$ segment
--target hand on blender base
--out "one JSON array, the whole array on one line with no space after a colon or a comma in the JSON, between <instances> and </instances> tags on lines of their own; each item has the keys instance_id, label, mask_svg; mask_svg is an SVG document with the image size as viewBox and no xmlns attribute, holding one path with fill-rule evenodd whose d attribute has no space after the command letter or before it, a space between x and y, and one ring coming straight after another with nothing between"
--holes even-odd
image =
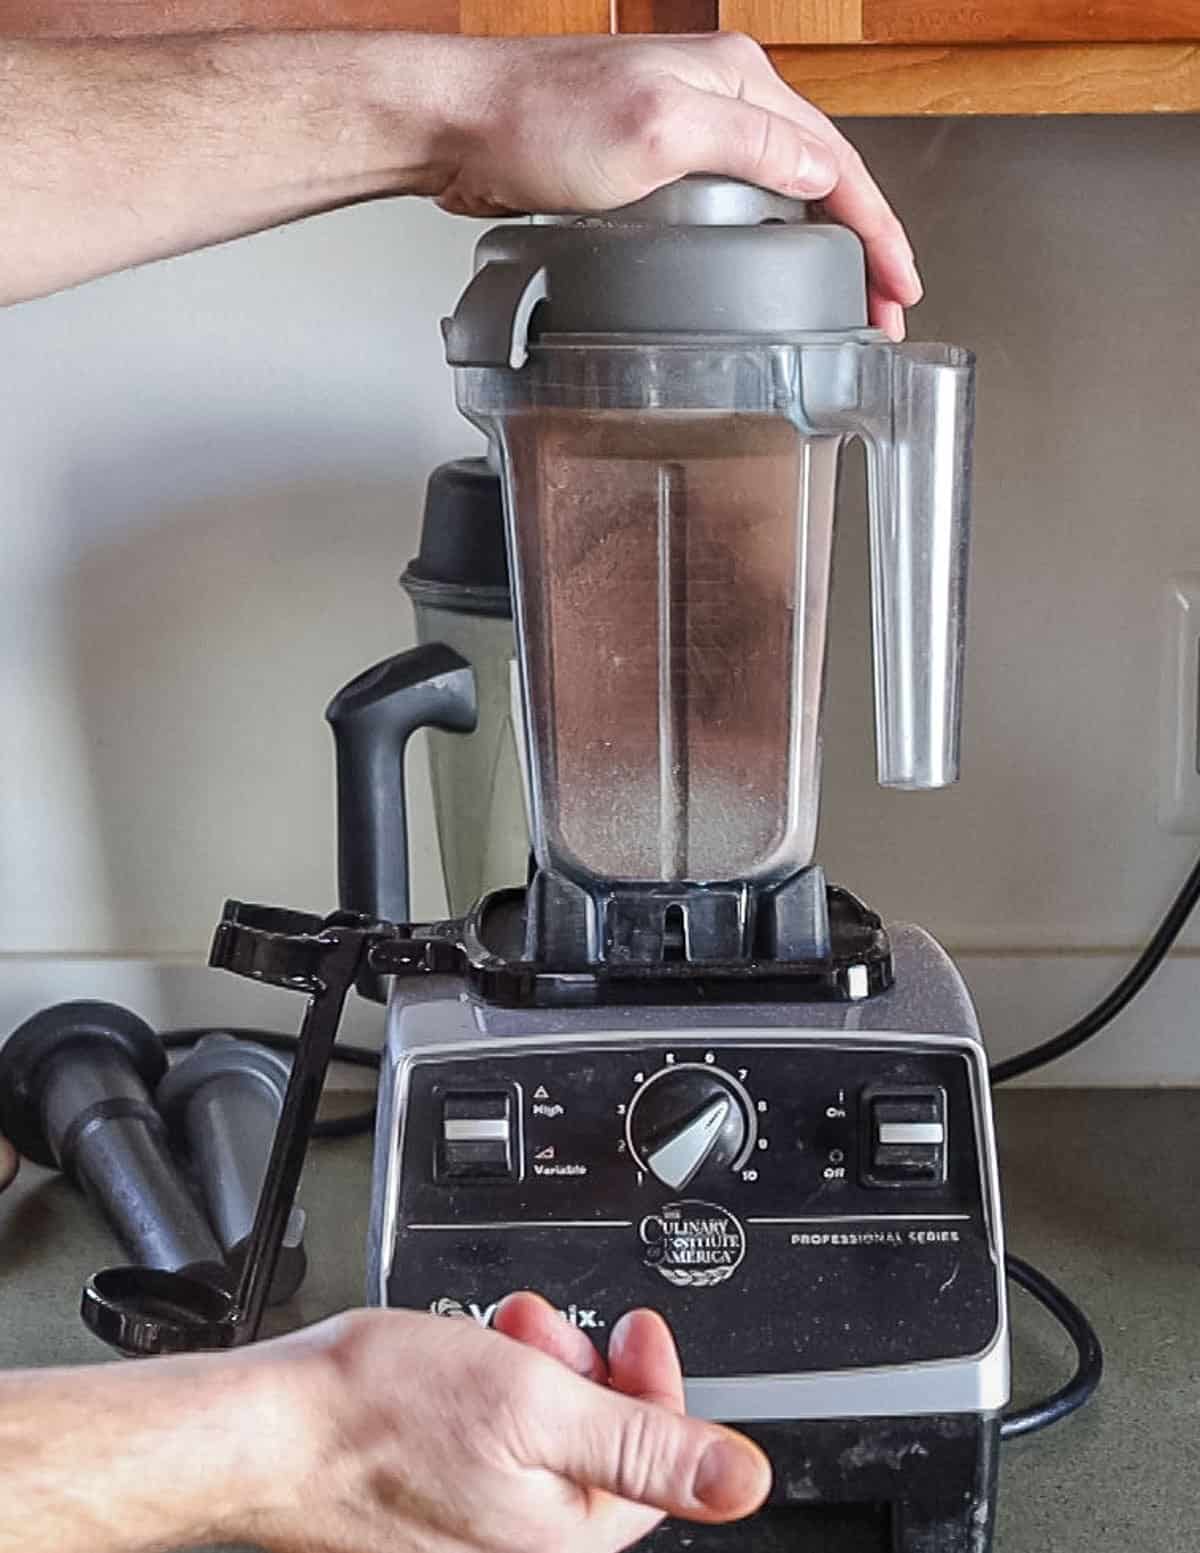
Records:
<instances>
[{"instance_id":1,"label":"hand on blender base","mask_svg":"<svg viewBox=\"0 0 1200 1553\"><path fill-rule=\"evenodd\" d=\"M384 1310L351 1312L293 1335L223 1354L0 1376L0 1498L21 1513L0 1518L0 1553L41 1545L62 1553L143 1553L220 1540L246 1541L276 1553L614 1553L648 1533L665 1512L700 1521L731 1520L756 1510L769 1488L770 1468L757 1446L730 1431L684 1416L680 1367L666 1324L648 1311L629 1313L613 1330L607 1367L585 1337L535 1295L522 1294L505 1301L490 1332L473 1322Z\"/></svg>"},{"instance_id":2,"label":"hand on blender base","mask_svg":"<svg viewBox=\"0 0 1200 1553\"><path fill-rule=\"evenodd\" d=\"M325 1407L319 1381L313 1398L320 1442L315 1472L299 1477L300 1497L284 1508L271 1547L282 1553L314 1546L332 1553L526 1553L530 1547L565 1553L614 1553L646 1535L666 1512L701 1521L723 1521L752 1512L767 1494L770 1470L758 1447L734 1433L684 1416L682 1380L672 1338L662 1319L646 1311L631 1313L613 1329L607 1368L587 1339L536 1296L523 1294L504 1302L491 1333L472 1321L363 1311L287 1341L310 1346L331 1387Z\"/></svg>"}]
</instances>

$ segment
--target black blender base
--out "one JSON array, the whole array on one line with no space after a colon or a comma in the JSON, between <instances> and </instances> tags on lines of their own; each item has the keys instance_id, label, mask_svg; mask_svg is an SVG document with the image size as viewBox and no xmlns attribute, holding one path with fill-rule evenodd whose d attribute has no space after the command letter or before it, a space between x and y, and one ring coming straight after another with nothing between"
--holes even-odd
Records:
<instances>
[{"instance_id":1,"label":"black blender base","mask_svg":"<svg viewBox=\"0 0 1200 1553\"><path fill-rule=\"evenodd\" d=\"M766 1507L751 1518L724 1526L704 1526L669 1520L636 1545L636 1553L989 1553L994 1530L999 1439L999 1418L968 1414L913 1418L821 1420L736 1426L760 1443L771 1459L776 1479Z\"/></svg>"},{"instance_id":2,"label":"black blender base","mask_svg":"<svg viewBox=\"0 0 1200 1553\"><path fill-rule=\"evenodd\" d=\"M749 1520L722 1526L709 1526L668 1520L634 1547L633 1553L890 1553L891 1514L884 1506L823 1506L763 1511Z\"/></svg>"}]
</instances>

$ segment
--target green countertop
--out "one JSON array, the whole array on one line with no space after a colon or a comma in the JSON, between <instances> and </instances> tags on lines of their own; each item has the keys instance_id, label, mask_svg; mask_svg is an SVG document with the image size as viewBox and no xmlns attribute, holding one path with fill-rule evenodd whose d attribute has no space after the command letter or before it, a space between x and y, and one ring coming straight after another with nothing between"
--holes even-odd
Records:
<instances>
[{"instance_id":1,"label":"green countertop","mask_svg":"<svg viewBox=\"0 0 1200 1553\"><path fill-rule=\"evenodd\" d=\"M996 1553L1125 1553L1136 1545L1151 1553L1193 1553L1200 1544L1200 1091L1014 1091L997 1099L1009 1244L1064 1285L1088 1309L1106 1347L1106 1375L1100 1394L1086 1411L1050 1432L1005 1446ZM107 1355L76 1316L80 1283L87 1274L116 1260L113 1243L86 1206L60 1178L26 1165L17 1183L0 1198L0 1367L93 1362ZM361 1300L370 1156L366 1140L314 1144L301 1193L309 1218L310 1273L298 1298L271 1318L276 1330L310 1321ZM1050 1390L1066 1376L1070 1345L1019 1290L1013 1297L1015 1393L1018 1401Z\"/></svg>"}]
</instances>

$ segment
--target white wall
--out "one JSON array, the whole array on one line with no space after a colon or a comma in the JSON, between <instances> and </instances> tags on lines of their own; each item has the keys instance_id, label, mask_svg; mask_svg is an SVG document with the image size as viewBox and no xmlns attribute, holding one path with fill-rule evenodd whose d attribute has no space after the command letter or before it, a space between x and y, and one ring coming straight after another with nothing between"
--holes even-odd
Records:
<instances>
[{"instance_id":1,"label":"white wall","mask_svg":"<svg viewBox=\"0 0 1200 1553\"><path fill-rule=\"evenodd\" d=\"M480 441L455 412L437 325L469 271L473 227L415 203L366 207L112 279L0 314L0 654L5 720L0 766L0 952L0 1028L58 990L61 974L72 995L96 984L92 965L59 966L58 957L116 956L141 963L102 968L106 980L156 1017L203 1018L209 994L228 1019L255 990L216 974L198 979L200 1007L157 962L201 955L226 894L326 909L335 902L331 740L321 715L327 699L351 674L409 641L412 619L396 578L413 551L427 470ZM435 880L435 851L425 843L421 876ZM279 1017L290 1020L300 1005L283 997Z\"/></svg>"},{"instance_id":2,"label":"white wall","mask_svg":"<svg viewBox=\"0 0 1200 1553\"><path fill-rule=\"evenodd\" d=\"M410 641L411 618L394 579L413 550L423 481L430 466L477 443L454 412L436 324L467 275L472 227L415 204L361 208L0 313L0 1030L49 998L91 992L128 999L154 1019L293 1017L299 1005L198 967L225 894L324 908L333 902L332 760L322 706L355 670ZM871 772L865 564L859 471L846 476L828 700L824 855L834 873L887 912L920 918L961 951L998 1051L1016 1049L1055 1027L1112 978L1162 910L1200 843L1159 831L1153 809L1160 582L1173 571L1200 570L1200 119L867 123L851 127L911 227L931 298L913 318L913 334L974 345L981 360L966 779L943 795L881 794ZM1063 1078L1200 1080L1200 1048L1188 1010L1200 985L1200 933L1189 951L1105 1043L1058 1071ZM419 822L418 907L439 908L434 852Z\"/></svg>"},{"instance_id":3,"label":"white wall","mask_svg":"<svg viewBox=\"0 0 1200 1553\"><path fill-rule=\"evenodd\" d=\"M841 531L828 702L824 853L834 875L862 888L886 914L913 914L959 950L997 1050L1015 1050L1062 1026L1111 984L1161 915L1200 850L1200 837L1172 836L1159 828L1155 816L1161 586L1170 573L1200 570L1200 118L878 123L858 125L857 140L911 228L930 298L913 317L913 334L972 344L979 360L975 517L963 782L950 793L883 793L871 784L864 536L860 498L847 503ZM1054 1079L1200 1079L1200 961L1187 956L1100 1042L1053 1072ZM1185 939L1195 956L1200 924Z\"/></svg>"}]
</instances>

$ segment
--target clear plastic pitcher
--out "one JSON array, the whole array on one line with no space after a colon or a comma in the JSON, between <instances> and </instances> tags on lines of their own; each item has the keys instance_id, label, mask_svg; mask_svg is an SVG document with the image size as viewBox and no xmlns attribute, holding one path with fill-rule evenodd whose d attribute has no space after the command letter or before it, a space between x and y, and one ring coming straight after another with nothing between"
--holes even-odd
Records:
<instances>
[{"instance_id":1,"label":"clear plastic pitcher","mask_svg":"<svg viewBox=\"0 0 1200 1553\"><path fill-rule=\"evenodd\" d=\"M586 267L602 249L644 285L646 265L670 266L642 210L621 244L604 228L571 271L564 240L534 236L532 256L484 259L472 290L488 292L488 319L504 318L507 286L510 334L481 345L467 297L447 331L460 408L490 436L504 481L524 691L534 848L539 864L579 880L690 883L785 880L811 861L816 830L827 606L839 449L853 435L866 442L870 485L878 767L882 783L905 787L938 787L957 776L973 375L970 353L946 346L895 346L851 318L848 328L745 329L755 287L738 290L737 329L637 330L582 330L589 307ZM692 285L692 312L729 323L729 310ZM742 266L752 272L777 241L757 227ZM636 308L616 284L596 286L607 309ZM816 257L818 265L844 260L845 248ZM662 307L687 310L687 298L671 297ZM837 231L810 225L800 237Z\"/></svg>"}]
</instances>

